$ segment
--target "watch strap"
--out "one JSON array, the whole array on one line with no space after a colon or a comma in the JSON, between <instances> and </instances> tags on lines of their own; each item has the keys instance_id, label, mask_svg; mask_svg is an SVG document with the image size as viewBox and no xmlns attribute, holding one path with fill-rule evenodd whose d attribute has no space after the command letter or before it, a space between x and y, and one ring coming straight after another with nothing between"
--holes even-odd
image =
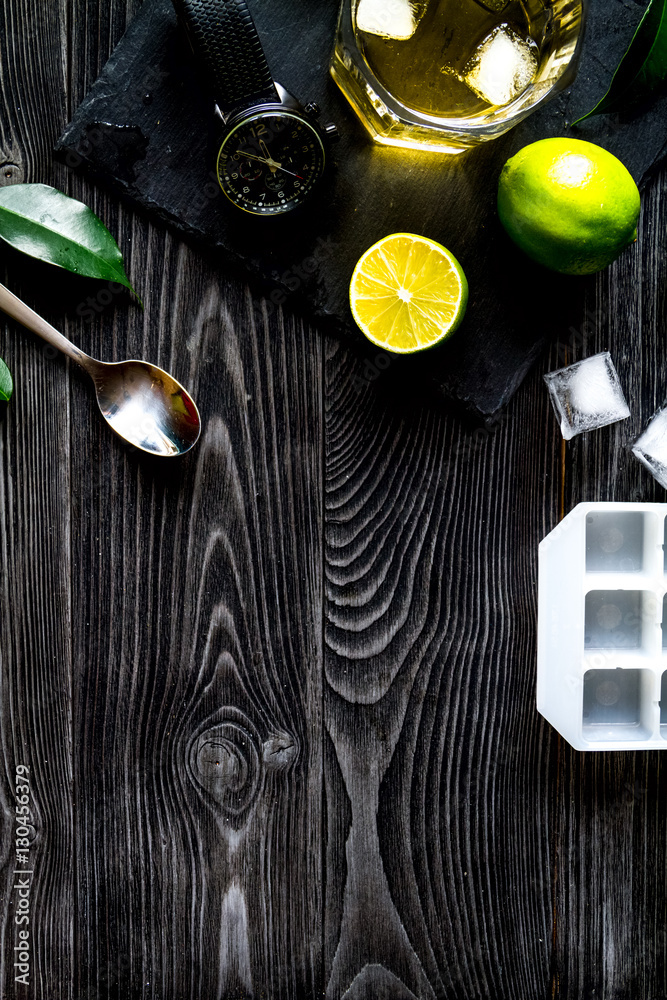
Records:
<instances>
[{"instance_id":1,"label":"watch strap","mask_svg":"<svg viewBox=\"0 0 667 1000\"><path fill-rule=\"evenodd\" d=\"M279 98L251 15L244 0L174 0L174 4L189 37L195 53L202 59L208 84L221 111L227 113L237 107L266 101L279 103Z\"/></svg>"}]
</instances>

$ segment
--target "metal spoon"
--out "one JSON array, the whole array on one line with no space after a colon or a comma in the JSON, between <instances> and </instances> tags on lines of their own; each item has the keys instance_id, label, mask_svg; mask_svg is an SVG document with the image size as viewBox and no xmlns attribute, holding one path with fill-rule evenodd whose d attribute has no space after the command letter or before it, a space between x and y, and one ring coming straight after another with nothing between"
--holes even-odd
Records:
<instances>
[{"instance_id":1,"label":"metal spoon","mask_svg":"<svg viewBox=\"0 0 667 1000\"><path fill-rule=\"evenodd\" d=\"M92 378L100 411L114 431L127 442L141 450L157 456L176 457L189 451L198 440L201 428L198 409L186 390L169 374L156 366L140 360L105 363L90 357L75 346L53 327L0 283L0 309L32 331L80 365Z\"/></svg>"}]
</instances>

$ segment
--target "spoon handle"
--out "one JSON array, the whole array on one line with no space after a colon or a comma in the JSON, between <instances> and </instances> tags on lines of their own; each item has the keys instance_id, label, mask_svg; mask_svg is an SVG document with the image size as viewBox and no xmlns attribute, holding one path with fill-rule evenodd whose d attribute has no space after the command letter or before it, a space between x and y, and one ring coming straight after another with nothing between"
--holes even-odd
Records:
<instances>
[{"instance_id":1,"label":"spoon handle","mask_svg":"<svg viewBox=\"0 0 667 1000\"><path fill-rule=\"evenodd\" d=\"M52 346L60 351L86 369L92 359L73 344L45 320L5 287L0 283L0 309L39 336Z\"/></svg>"}]
</instances>

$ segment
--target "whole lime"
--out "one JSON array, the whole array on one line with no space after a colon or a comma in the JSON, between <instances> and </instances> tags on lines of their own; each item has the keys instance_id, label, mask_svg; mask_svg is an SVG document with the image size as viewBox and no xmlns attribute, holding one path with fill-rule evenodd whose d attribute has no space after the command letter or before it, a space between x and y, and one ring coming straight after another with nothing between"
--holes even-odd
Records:
<instances>
[{"instance_id":1,"label":"whole lime","mask_svg":"<svg viewBox=\"0 0 667 1000\"><path fill-rule=\"evenodd\" d=\"M617 258L624 249L636 239L636 228L640 207L639 191L632 177L620 160L599 146L577 139L549 138L527 145L505 163L500 176L498 191L498 211L501 222L514 242L533 259L549 268L563 273L581 275L599 271Z\"/></svg>"}]
</instances>

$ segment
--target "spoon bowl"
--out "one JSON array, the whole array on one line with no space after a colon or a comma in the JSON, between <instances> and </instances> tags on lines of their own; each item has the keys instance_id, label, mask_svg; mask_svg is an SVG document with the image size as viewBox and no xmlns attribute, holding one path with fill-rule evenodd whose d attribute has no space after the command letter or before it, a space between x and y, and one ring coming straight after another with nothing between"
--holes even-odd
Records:
<instances>
[{"instance_id":1,"label":"spoon bowl","mask_svg":"<svg viewBox=\"0 0 667 1000\"><path fill-rule=\"evenodd\" d=\"M150 454L167 457L183 454L190 450L199 439L201 427L199 414L195 403L183 387L171 375L154 365L138 360L104 364L98 362L101 372L93 374L98 405L103 416L117 434L135 447Z\"/></svg>"},{"instance_id":2,"label":"spoon bowl","mask_svg":"<svg viewBox=\"0 0 667 1000\"><path fill-rule=\"evenodd\" d=\"M201 423L197 406L183 386L165 371L145 361L135 360L108 363L99 361L84 353L6 288L0 284L0 309L21 323L83 367L93 379L100 411L113 430L124 440L136 448L153 455L163 457L174 457L187 453L200 437Z\"/></svg>"}]
</instances>

